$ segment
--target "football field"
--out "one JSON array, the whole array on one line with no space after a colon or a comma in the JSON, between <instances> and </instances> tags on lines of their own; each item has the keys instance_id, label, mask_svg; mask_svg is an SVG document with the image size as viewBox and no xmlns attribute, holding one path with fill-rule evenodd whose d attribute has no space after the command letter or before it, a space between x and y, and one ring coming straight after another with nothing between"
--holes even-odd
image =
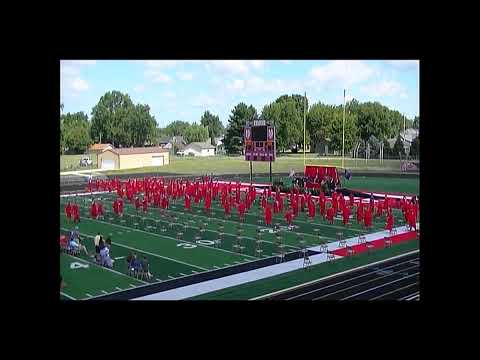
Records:
<instances>
[{"instance_id":1,"label":"football field","mask_svg":"<svg viewBox=\"0 0 480 360\"><path fill-rule=\"evenodd\" d=\"M124 217L117 217L112 210L112 204L117 195L112 193L102 193L86 196L61 196L60 201L60 232L66 234L77 226L82 240L90 255L94 252L93 237L99 233L112 241L110 255L115 261L112 270L96 264L93 258L83 253L75 257L62 252L60 259L60 271L67 285L61 293L63 299L91 299L124 292L131 289L146 287L152 284L164 284L172 286L182 279L199 279L213 272L228 271L243 264L256 264L265 259L275 259L281 254L296 256L302 249L334 241L340 237L345 238L357 237L367 233L352 217L350 227L344 227L340 218L336 218L334 224L329 224L317 214L312 222L305 213L300 212L298 217L293 221L294 229L288 229L282 214L273 215L273 226L265 226L263 213L258 200L247 213L242 223L238 217L234 208L230 218L225 218L223 209L218 201L212 201L212 207L209 213L205 213L202 203L196 204L192 202L191 212L184 212L183 200L172 202L168 211L149 207L147 214L141 210L137 211L132 204L125 202ZM146 256L150 265L151 279L139 279L127 274L126 258L132 252L141 257ZM80 205L81 221L77 225L68 222L63 210L66 201L75 201ZM90 218L89 208L92 198L102 201L105 212L104 218L96 220ZM368 233L383 230L385 217L374 218L373 227ZM401 212L394 210L396 226L403 225Z\"/></svg>"}]
</instances>

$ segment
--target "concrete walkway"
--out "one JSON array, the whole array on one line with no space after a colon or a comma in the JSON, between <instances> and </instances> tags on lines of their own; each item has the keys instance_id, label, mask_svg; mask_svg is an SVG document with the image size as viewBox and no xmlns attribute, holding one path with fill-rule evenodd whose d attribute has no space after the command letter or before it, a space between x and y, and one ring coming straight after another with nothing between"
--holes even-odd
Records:
<instances>
[{"instance_id":1,"label":"concrete walkway","mask_svg":"<svg viewBox=\"0 0 480 360\"><path fill-rule=\"evenodd\" d=\"M75 175L88 174L97 172L108 171L104 169L89 169L87 170L82 170L72 171L60 172L60 176L69 175Z\"/></svg>"}]
</instances>

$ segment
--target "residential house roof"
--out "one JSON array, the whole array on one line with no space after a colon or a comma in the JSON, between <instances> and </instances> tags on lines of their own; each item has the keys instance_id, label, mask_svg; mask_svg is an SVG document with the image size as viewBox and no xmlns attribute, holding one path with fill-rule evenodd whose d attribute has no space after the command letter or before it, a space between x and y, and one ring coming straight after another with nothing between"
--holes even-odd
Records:
<instances>
[{"instance_id":1,"label":"residential house roof","mask_svg":"<svg viewBox=\"0 0 480 360\"><path fill-rule=\"evenodd\" d=\"M91 151L103 151L107 149L108 148L113 148L113 146L112 145L107 143L108 144L103 144L97 143L99 144L94 144L88 149Z\"/></svg>"},{"instance_id":2,"label":"residential house roof","mask_svg":"<svg viewBox=\"0 0 480 360\"><path fill-rule=\"evenodd\" d=\"M192 142L185 147L185 150L189 148L196 149L194 150L200 151L206 149L215 149L215 146L212 145L207 143L201 142Z\"/></svg>"},{"instance_id":3,"label":"residential house roof","mask_svg":"<svg viewBox=\"0 0 480 360\"><path fill-rule=\"evenodd\" d=\"M168 150L164 149L160 147L132 147L130 148L118 148L108 150L111 151L116 154L121 155L145 154L150 153L168 153Z\"/></svg>"}]
</instances>

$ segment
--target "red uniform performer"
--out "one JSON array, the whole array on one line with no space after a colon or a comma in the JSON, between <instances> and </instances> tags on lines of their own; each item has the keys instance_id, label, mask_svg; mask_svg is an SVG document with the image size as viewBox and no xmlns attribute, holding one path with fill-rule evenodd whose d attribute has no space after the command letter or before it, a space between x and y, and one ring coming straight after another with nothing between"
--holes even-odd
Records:
<instances>
[{"instance_id":1,"label":"red uniform performer","mask_svg":"<svg viewBox=\"0 0 480 360\"><path fill-rule=\"evenodd\" d=\"M69 201L65 207L65 212L68 222L70 222L72 214L72 207Z\"/></svg>"}]
</instances>

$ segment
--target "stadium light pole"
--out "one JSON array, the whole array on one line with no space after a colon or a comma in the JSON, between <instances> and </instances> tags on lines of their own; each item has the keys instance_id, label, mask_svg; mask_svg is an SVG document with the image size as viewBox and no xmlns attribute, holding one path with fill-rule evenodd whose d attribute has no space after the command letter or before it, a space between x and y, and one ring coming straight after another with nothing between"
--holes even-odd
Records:
<instances>
[{"instance_id":1,"label":"stadium light pole","mask_svg":"<svg viewBox=\"0 0 480 360\"><path fill-rule=\"evenodd\" d=\"M306 93L305 91L304 104L304 139L304 145L303 149L304 155L304 169L306 165Z\"/></svg>"},{"instance_id":2,"label":"stadium light pole","mask_svg":"<svg viewBox=\"0 0 480 360\"><path fill-rule=\"evenodd\" d=\"M344 99L343 123L342 141L342 169L344 169L344 155L345 137L345 99L346 91L344 88Z\"/></svg>"}]
</instances>

